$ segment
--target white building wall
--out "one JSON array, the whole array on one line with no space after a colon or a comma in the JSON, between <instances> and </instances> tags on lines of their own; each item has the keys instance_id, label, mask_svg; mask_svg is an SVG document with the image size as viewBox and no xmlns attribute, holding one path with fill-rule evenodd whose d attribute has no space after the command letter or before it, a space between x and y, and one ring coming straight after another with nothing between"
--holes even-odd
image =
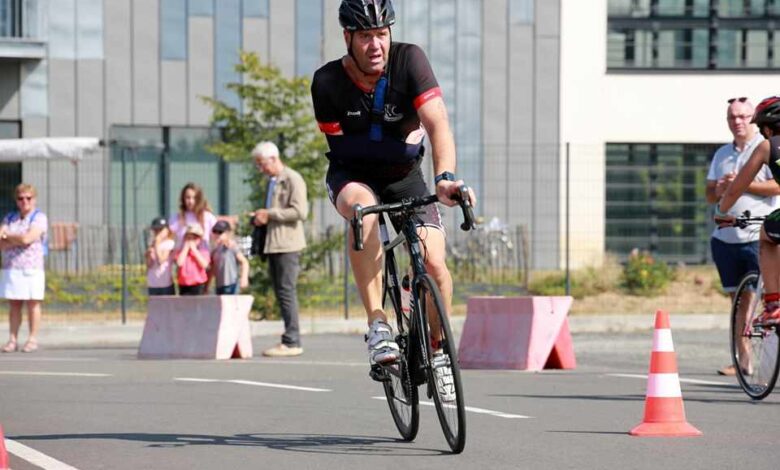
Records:
<instances>
[{"instance_id":1,"label":"white building wall","mask_svg":"<svg viewBox=\"0 0 780 470\"><path fill-rule=\"evenodd\" d=\"M571 174L571 228L572 264L576 266L600 261L603 256L605 215L605 144L613 142L648 143L701 143L728 142L731 137L725 122L726 100L731 97L748 96L755 102L778 91L778 75L759 72L735 74L699 71L689 73L641 71L631 72L607 72L606 61L607 35L607 0L561 0L561 49L560 104L561 178L564 178L565 143L570 142ZM561 210L561 238L565 236L565 212ZM561 185L561 205L565 205L565 185Z\"/></svg>"}]
</instances>

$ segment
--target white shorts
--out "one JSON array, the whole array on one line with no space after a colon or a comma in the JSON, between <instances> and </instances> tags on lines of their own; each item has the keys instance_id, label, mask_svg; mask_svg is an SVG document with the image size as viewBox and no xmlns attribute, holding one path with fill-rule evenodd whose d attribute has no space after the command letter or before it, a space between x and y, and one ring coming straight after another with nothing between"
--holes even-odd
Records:
<instances>
[{"instance_id":1,"label":"white shorts","mask_svg":"<svg viewBox=\"0 0 780 470\"><path fill-rule=\"evenodd\" d=\"M3 269L1 273L0 282L0 297L11 300L43 300L45 289L45 271L40 269Z\"/></svg>"}]
</instances>

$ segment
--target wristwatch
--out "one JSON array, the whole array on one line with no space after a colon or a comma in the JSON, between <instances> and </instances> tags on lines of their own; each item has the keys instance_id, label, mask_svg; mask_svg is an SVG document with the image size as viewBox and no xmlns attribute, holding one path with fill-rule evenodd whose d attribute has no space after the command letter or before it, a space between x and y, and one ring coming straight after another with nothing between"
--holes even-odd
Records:
<instances>
[{"instance_id":1,"label":"wristwatch","mask_svg":"<svg viewBox=\"0 0 780 470\"><path fill-rule=\"evenodd\" d=\"M445 171L435 176L434 183L435 185L444 180L445 181L455 181L456 179L455 175L451 172L447 171Z\"/></svg>"}]
</instances>

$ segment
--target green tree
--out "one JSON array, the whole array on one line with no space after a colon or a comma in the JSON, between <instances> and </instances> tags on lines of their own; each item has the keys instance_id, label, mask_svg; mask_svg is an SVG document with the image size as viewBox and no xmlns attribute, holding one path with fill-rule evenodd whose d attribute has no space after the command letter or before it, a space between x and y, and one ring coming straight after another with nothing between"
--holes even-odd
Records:
<instances>
[{"instance_id":1,"label":"green tree","mask_svg":"<svg viewBox=\"0 0 780 470\"><path fill-rule=\"evenodd\" d=\"M310 81L304 77L286 77L274 66L262 63L255 53L240 52L240 61L234 69L244 77L243 83L230 83L226 87L235 92L243 104L243 109L236 108L216 99L204 97L205 102L213 108L211 123L222 130L222 140L209 145L207 150L233 162L245 162L247 170L245 181L251 184L250 207L258 207L258 201L265 201L264 176L252 164L251 150L260 141L271 141L277 144L286 164L300 173L306 182L310 202L324 195L323 177L328 163L324 155L328 145L317 127L310 99ZM255 299L255 308L265 316L272 315L275 310L267 270L262 268L259 260L253 259L251 272L252 288ZM308 268L317 263L334 244L333 240L318 243L312 241L303 253L302 264L304 277ZM249 231L248 224L242 222L240 230L244 233ZM310 219L315 218L314 210L310 210Z\"/></svg>"}]
</instances>

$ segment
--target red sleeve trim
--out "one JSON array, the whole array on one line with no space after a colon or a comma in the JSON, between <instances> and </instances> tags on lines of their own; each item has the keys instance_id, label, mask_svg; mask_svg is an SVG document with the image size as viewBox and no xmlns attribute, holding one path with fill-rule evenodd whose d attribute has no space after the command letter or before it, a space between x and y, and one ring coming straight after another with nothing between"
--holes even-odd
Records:
<instances>
[{"instance_id":1,"label":"red sleeve trim","mask_svg":"<svg viewBox=\"0 0 780 470\"><path fill-rule=\"evenodd\" d=\"M338 122L330 122L328 123L318 122L319 129L326 134L338 134L342 132L341 124L337 121Z\"/></svg>"},{"instance_id":2,"label":"red sleeve trim","mask_svg":"<svg viewBox=\"0 0 780 470\"><path fill-rule=\"evenodd\" d=\"M442 93L440 87L435 87L424 92L415 98L413 102L415 109L419 109L422 105L433 99L437 97L442 97Z\"/></svg>"}]
</instances>

